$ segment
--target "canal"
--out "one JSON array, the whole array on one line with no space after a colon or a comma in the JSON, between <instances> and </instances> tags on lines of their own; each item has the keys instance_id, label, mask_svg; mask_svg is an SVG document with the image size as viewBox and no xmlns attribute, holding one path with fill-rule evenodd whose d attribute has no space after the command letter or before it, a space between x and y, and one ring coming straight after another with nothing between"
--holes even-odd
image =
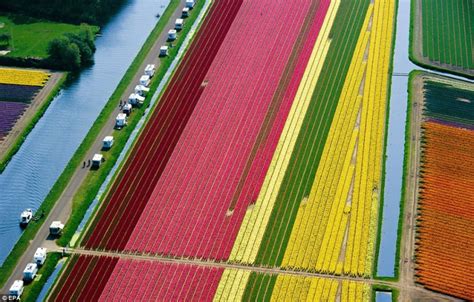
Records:
<instances>
[{"instance_id":1,"label":"canal","mask_svg":"<svg viewBox=\"0 0 474 302\"><path fill-rule=\"evenodd\" d=\"M102 28L101 35L96 41L97 51L95 55L95 64L82 72L78 78L55 98L41 120L36 125L0 177L0 264L2 264L20 236L19 215L26 208L37 209L41 204L78 147L121 79L127 69L157 22L156 14L163 12L170 0L131 0L126 2L117 14Z\"/></svg>"}]
</instances>

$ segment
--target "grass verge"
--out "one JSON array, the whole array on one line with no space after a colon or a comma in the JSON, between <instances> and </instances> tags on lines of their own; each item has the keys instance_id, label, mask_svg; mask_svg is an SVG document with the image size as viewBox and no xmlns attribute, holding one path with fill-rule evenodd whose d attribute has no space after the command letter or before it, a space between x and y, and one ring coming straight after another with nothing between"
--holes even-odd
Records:
<instances>
[{"instance_id":1,"label":"grass verge","mask_svg":"<svg viewBox=\"0 0 474 302\"><path fill-rule=\"evenodd\" d=\"M179 4L179 0L171 0L169 5L130 66L114 92L71 159L37 211L42 212L47 216L59 198L71 179L77 167L79 167L88 151L103 127L109 120L110 115L116 107L121 97L142 63L157 38L165 27L169 19ZM0 287L4 287L3 286L15 267L17 262L27 248L30 240L32 240L41 226L44 220L30 223L0 268ZM58 243L64 246L68 243L92 200L95 196L100 186L98 183L93 183L91 187L84 191L79 191L83 194L76 194L74 199L76 204L73 207L73 212L64 231L64 234ZM112 167L114 160L112 151L118 152L120 148L119 143L125 140L125 132L131 133L132 129L132 122L139 119L139 115L136 110L135 113L129 121L129 126L125 128L121 137L117 137L114 148L107 154L108 161L95 173L91 173L96 180L106 178L105 170ZM170 57L162 61L162 65L170 64ZM158 72L154 78L158 78L163 75ZM84 183L90 183L90 176ZM172 55L174 50L177 52L177 48L170 51ZM87 191L91 192L95 191L95 195ZM83 183L81 189L85 188ZM142 110L147 107L143 106Z\"/></svg>"},{"instance_id":2,"label":"grass verge","mask_svg":"<svg viewBox=\"0 0 474 302\"><path fill-rule=\"evenodd\" d=\"M59 92L67 78L67 74L63 74L60 79L56 85L50 92L46 98L43 103L37 111L33 116L16 140L5 153L0 160L0 174L4 171L9 162L12 158L18 151L30 132L32 131L36 124L44 114L54 98Z\"/></svg>"}]
</instances>

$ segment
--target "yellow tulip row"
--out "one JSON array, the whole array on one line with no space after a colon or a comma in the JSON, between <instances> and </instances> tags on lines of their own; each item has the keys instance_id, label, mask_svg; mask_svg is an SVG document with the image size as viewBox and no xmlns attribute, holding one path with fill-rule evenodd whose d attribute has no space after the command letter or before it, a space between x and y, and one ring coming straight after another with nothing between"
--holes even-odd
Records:
<instances>
[{"instance_id":1,"label":"yellow tulip row","mask_svg":"<svg viewBox=\"0 0 474 302\"><path fill-rule=\"evenodd\" d=\"M314 183L307 201L300 206L285 254L282 263L282 267L295 268L328 273L342 273L342 264L339 260L350 215L351 209L348 199L355 169L353 162L353 157L359 133L356 126L362 98L359 94L366 67L364 57L369 41L369 34L367 30L374 6L370 5L362 28L364 29L358 40L329 133L316 174Z\"/></svg>"},{"instance_id":2,"label":"yellow tulip row","mask_svg":"<svg viewBox=\"0 0 474 302\"><path fill-rule=\"evenodd\" d=\"M230 269L225 269L221 277L221 279L213 299L214 302L221 301L242 301L243 296L248 280L250 276L250 271L246 270Z\"/></svg>"},{"instance_id":3,"label":"yellow tulip row","mask_svg":"<svg viewBox=\"0 0 474 302\"><path fill-rule=\"evenodd\" d=\"M0 84L12 84L16 85L37 86L44 86L50 75L50 74L46 73L42 71L34 70L19 69L5 68L0 68Z\"/></svg>"},{"instance_id":4,"label":"yellow tulip row","mask_svg":"<svg viewBox=\"0 0 474 302\"><path fill-rule=\"evenodd\" d=\"M370 301L371 299L371 288L369 284L365 283L358 282L352 281L343 281L342 286L340 300L342 302L349 302Z\"/></svg>"},{"instance_id":5,"label":"yellow tulip row","mask_svg":"<svg viewBox=\"0 0 474 302\"><path fill-rule=\"evenodd\" d=\"M257 255L262 240L281 185L296 143L296 139L299 133L318 79L331 42L329 38L330 31L341 0L336 0L331 3L322 28L319 34L314 48L304 74L275 152L261 190L254 206L248 208L238 234L232 251L229 260L234 262L253 263Z\"/></svg>"},{"instance_id":6,"label":"yellow tulip row","mask_svg":"<svg viewBox=\"0 0 474 302\"><path fill-rule=\"evenodd\" d=\"M344 264L344 273L361 276L370 276L372 269L377 227L378 209L381 182L383 147L387 100L387 88L392 41L394 10L394 0L376 0L374 7L374 14L372 22L367 69L364 87L359 138L357 152L354 187L349 232Z\"/></svg>"},{"instance_id":7,"label":"yellow tulip row","mask_svg":"<svg viewBox=\"0 0 474 302\"><path fill-rule=\"evenodd\" d=\"M340 281L333 279L313 277L306 277L286 275L278 275L272 295L271 301L338 301L338 297L341 302L356 302L371 301L371 288L369 284L361 282L349 281L346 280Z\"/></svg>"},{"instance_id":8,"label":"yellow tulip row","mask_svg":"<svg viewBox=\"0 0 474 302\"><path fill-rule=\"evenodd\" d=\"M278 275L271 297L271 301L336 301L339 284L339 281L331 279L312 277L306 277L286 275Z\"/></svg>"}]
</instances>

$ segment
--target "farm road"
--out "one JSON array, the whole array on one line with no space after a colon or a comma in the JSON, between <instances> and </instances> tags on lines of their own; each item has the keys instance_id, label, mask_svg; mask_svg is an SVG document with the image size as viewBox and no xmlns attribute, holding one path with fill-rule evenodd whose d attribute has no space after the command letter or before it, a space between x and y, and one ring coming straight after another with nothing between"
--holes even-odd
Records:
<instances>
[{"instance_id":1,"label":"farm road","mask_svg":"<svg viewBox=\"0 0 474 302\"><path fill-rule=\"evenodd\" d=\"M4 293L8 293L9 288L14 281L22 279L22 274L23 270L28 263L32 261L36 248L45 246L51 249L55 247L55 242L49 237L49 227L52 221L59 220L63 223L67 221L71 213L73 196L74 196L89 172L89 168L82 168L82 160L81 165L77 167L75 172L67 186L49 214L46 218L34 239L18 262L14 271L0 291L0 294ZM166 44L168 29L174 28L175 20L181 16L181 12L185 5L185 0L181 0L179 5L170 18L163 31L157 39L130 83L120 99L127 100L129 95L134 92L134 88L138 82L147 64L154 64L158 67L160 63L159 57L160 47ZM83 160L87 161L92 158L95 153L99 153L102 147L102 141L104 137L112 133L115 125L115 119L120 110L118 103L116 108L109 118L109 122L106 125L100 132L92 146Z\"/></svg>"}]
</instances>

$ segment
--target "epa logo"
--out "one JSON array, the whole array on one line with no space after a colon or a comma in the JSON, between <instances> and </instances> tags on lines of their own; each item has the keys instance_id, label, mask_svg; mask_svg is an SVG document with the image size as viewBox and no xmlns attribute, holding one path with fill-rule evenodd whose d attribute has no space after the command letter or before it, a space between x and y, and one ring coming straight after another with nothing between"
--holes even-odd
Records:
<instances>
[{"instance_id":1,"label":"epa logo","mask_svg":"<svg viewBox=\"0 0 474 302\"><path fill-rule=\"evenodd\" d=\"M7 301L20 301L20 298L15 296L5 295L0 295L0 302Z\"/></svg>"}]
</instances>

